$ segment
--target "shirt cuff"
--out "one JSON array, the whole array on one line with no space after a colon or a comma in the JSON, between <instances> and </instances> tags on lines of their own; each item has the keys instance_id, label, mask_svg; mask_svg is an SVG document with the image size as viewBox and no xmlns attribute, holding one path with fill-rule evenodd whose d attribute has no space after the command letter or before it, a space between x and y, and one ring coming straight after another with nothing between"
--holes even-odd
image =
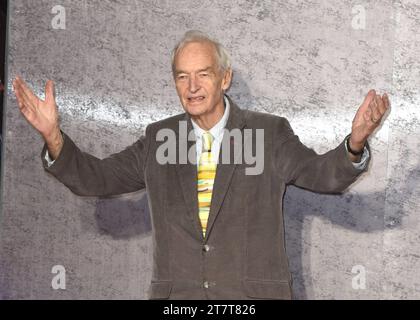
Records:
<instances>
[{"instance_id":1,"label":"shirt cuff","mask_svg":"<svg viewBox=\"0 0 420 320\"><path fill-rule=\"evenodd\" d=\"M365 169L367 164L367 160L369 159L370 155L369 151L366 146L365 146L362 153L360 162L356 163L357 162L352 162L354 168L361 170ZM348 153L347 143L345 143L345 148Z\"/></svg>"},{"instance_id":2,"label":"shirt cuff","mask_svg":"<svg viewBox=\"0 0 420 320\"><path fill-rule=\"evenodd\" d=\"M48 150L46 150L45 159L47 162L47 166L49 167L54 164L55 160L52 160L49 155Z\"/></svg>"}]
</instances>

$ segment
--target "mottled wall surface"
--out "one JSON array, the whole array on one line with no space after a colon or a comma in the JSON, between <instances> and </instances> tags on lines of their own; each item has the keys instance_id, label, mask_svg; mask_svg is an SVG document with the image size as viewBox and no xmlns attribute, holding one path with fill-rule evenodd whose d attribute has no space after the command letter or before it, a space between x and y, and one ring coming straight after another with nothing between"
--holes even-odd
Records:
<instances>
[{"instance_id":1,"label":"mottled wall surface","mask_svg":"<svg viewBox=\"0 0 420 320\"><path fill-rule=\"evenodd\" d=\"M40 155L43 141L19 113L10 82L18 74L28 81L38 94L43 95L46 78L55 80L62 127L82 149L100 157L119 151L139 138L148 123L182 112L171 78L169 53L176 41L187 29L200 29L219 39L231 53L234 69L234 80L230 94L241 107L286 116L303 142L321 154L336 146L349 132L355 111L370 87L389 92L393 111L371 139L372 159L369 170L343 195L321 195L290 187L285 198L287 248L294 279L295 297L301 299L420 298L420 214L419 209L420 181L420 64L420 4L417 0L383 1L212 1L208 0L36 1L15 0L10 2L7 108L5 112L4 146L2 178L2 210L0 218L0 299L146 298L151 275L152 251L150 219L145 192L140 192L109 199L77 197L42 169ZM60 264L66 268L66 290L53 290L51 268ZM52 8L60 4L66 12L65 29L54 29ZM365 272L365 288L356 288Z\"/></svg>"}]
</instances>

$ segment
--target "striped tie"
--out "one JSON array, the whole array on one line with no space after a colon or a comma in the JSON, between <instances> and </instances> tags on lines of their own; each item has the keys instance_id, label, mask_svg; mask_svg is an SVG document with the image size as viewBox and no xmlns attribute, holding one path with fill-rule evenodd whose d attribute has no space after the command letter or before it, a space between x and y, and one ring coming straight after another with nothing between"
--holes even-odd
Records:
<instances>
[{"instance_id":1,"label":"striped tie","mask_svg":"<svg viewBox=\"0 0 420 320\"><path fill-rule=\"evenodd\" d=\"M202 152L199 160L197 188L198 194L199 218L201 223L203 235L205 237L210 208L213 187L216 171L216 164L213 159L211 152L211 148L213 140L213 136L209 132L205 132L202 136Z\"/></svg>"}]
</instances>

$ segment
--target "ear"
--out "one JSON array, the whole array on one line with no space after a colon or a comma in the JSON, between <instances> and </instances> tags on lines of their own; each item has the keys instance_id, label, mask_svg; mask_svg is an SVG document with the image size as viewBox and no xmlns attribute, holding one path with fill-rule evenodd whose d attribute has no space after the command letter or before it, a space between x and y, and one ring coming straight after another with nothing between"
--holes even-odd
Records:
<instances>
[{"instance_id":1,"label":"ear","mask_svg":"<svg viewBox=\"0 0 420 320\"><path fill-rule=\"evenodd\" d=\"M229 88L231 84L233 72L232 69L229 69L225 71L224 74L222 81L222 89L223 91L227 91Z\"/></svg>"}]
</instances>

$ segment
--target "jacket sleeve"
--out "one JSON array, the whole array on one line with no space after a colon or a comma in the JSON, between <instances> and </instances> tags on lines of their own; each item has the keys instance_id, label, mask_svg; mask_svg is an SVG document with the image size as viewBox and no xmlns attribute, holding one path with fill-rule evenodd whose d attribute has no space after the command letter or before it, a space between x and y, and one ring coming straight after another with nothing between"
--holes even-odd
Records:
<instances>
[{"instance_id":1,"label":"jacket sleeve","mask_svg":"<svg viewBox=\"0 0 420 320\"><path fill-rule=\"evenodd\" d=\"M52 165L48 166L45 156L47 149L46 143L44 145L41 154L43 166L46 171L50 173L70 189L73 193L83 196L105 196L116 195L136 191L145 188L144 169L148 151L148 141L145 135L143 136L133 144L122 151L111 155L103 159L98 159L97 157L81 151L71 139L68 135L62 132L64 140L63 146L59 155Z\"/></svg>"},{"instance_id":2,"label":"jacket sleeve","mask_svg":"<svg viewBox=\"0 0 420 320\"><path fill-rule=\"evenodd\" d=\"M302 188L321 193L341 193L351 184L356 180L359 175L367 169L368 163L363 170L355 168L347 153L345 146L345 139L334 149L324 154L320 155L300 142L299 138L294 133L287 119L281 117L279 122L274 130L275 134L273 138L274 150L274 158L279 172L287 184L292 184ZM366 148L370 151L368 144Z\"/></svg>"}]
</instances>

